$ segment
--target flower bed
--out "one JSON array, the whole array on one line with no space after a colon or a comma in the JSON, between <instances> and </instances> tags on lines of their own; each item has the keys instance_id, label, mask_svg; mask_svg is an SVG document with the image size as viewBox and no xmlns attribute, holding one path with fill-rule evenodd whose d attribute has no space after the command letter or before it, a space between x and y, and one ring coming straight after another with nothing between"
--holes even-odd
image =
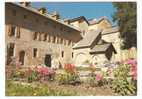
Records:
<instances>
[{"instance_id":1,"label":"flower bed","mask_svg":"<svg viewBox=\"0 0 142 99\"><path fill-rule=\"evenodd\" d=\"M137 69L137 64L135 60L133 59L129 59L125 61L120 65L120 66L113 71L114 73L114 79L112 83L112 89L115 90L113 91L122 95L136 95L137 93L137 83L136 85L137 79L137 71L136 67Z\"/></svg>"},{"instance_id":2,"label":"flower bed","mask_svg":"<svg viewBox=\"0 0 142 99\"><path fill-rule=\"evenodd\" d=\"M63 72L58 74L57 77L56 77L59 84L68 84L75 85L80 84L80 80L78 74L74 65L72 64L65 64L64 67L64 71Z\"/></svg>"},{"instance_id":3,"label":"flower bed","mask_svg":"<svg viewBox=\"0 0 142 99\"><path fill-rule=\"evenodd\" d=\"M36 81L50 80L54 80L55 72L55 71L47 67L40 66L30 67L25 68L19 67L12 67L8 66L7 68L6 66L6 79L11 79L15 80L15 79L17 80L24 79L24 80L29 82Z\"/></svg>"},{"instance_id":4,"label":"flower bed","mask_svg":"<svg viewBox=\"0 0 142 99\"><path fill-rule=\"evenodd\" d=\"M110 66L102 68L96 68L95 66L91 66L87 68L83 69L84 68L77 68L72 64L65 64L63 69L59 71L62 71L60 72L56 72L59 70L56 70L56 71L47 67L39 66L25 68L21 68L18 64L16 67L6 67L6 75L7 79L17 80L24 79L22 80L29 83L33 83L34 81L44 83L44 80L47 84L47 82L52 81L58 83L58 85L63 85L67 86L78 85L78 86L84 84L89 85L89 88L99 87L100 88L104 86L108 86L109 87L116 93L122 95L136 95L137 91L137 64L136 60L132 59L130 59L120 63L119 65L114 67ZM85 82L81 80L81 76L85 76L83 75L88 76L85 78ZM81 74L80 76L80 73L87 73L85 74Z\"/></svg>"}]
</instances>

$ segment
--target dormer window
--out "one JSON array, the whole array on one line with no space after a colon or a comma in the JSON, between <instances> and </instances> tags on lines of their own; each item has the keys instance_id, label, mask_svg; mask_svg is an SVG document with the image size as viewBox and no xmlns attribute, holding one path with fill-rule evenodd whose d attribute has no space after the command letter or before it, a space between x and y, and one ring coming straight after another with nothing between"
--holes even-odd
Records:
<instances>
[{"instance_id":1,"label":"dormer window","mask_svg":"<svg viewBox=\"0 0 142 99\"><path fill-rule=\"evenodd\" d=\"M24 15L24 19L27 19L27 15Z\"/></svg>"},{"instance_id":2,"label":"dormer window","mask_svg":"<svg viewBox=\"0 0 142 99\"><path fill-rule=\"evenodd\" d=\"M37 18L36 20L37 24L39 21Z\"/></svg>"},{"instance_id":3,"label":"dormer window","mask_svg":"<svg viewBox=\"0 0 142 99\"><path fill-rule=\"evenodd\" d=\"M63 31L63 28L61 26L60 30Z\"/></svg>"},{"instance_id":4,"label":"dormer window","mask_svg":"<svg viewBox=\"0 0 142 99\"><path fill-rule=\"evenodd\" d=\"M16 16L16 10L12 10L13 17L14 16Z\"/></svg>"}]
</instances>

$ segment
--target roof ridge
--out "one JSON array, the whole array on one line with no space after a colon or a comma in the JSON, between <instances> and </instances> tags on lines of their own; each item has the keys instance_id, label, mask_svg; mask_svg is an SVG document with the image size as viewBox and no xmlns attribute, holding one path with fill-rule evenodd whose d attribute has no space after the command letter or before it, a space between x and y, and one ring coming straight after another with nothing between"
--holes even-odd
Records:
<instances>
[{"instance_id":1,"label":"roof ridge","mask_svg":"<svg viewBox=\"0 0 142 99\"><path fill-rule=\"evenodd\" d=\"M47 13L45 14L44 15L39 13L36 9L29 7L22 6L22 5L11 2L8 3L13 4L23 8L27 10L32 11L32 12L37 14L41 16L43 16L47 18L57 22L61 24L71 28L75 30L79 31L81 30L75 27L72 27L72 26L59 21L60 20L56 20L51 17L50 14Z\"/></svg>"}]
</instances>

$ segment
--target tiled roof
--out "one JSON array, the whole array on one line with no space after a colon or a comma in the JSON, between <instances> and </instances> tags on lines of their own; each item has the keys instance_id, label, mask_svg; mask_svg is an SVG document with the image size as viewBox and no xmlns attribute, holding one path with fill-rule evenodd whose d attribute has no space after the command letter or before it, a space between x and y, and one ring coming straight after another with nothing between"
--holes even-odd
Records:
<instances>
[{"instance_id":1,"label":"tiled roof","mask_svg":"<svg viewBox=\"0 0 142 99\"><path fill-rule=\"evenodd\" d=\"M105 16L103 17L102 17L98 19L92 19L88 21L90 25L97 24L103 20L108 20L108 22L110 22L111 23L106 16Z\"/></svg>"},{"instance_id":2,"label":"tiled roof","mask_svg":"<svg viewBox=\"0 0 142 99\"><path fill-rule=\"evenodd\" d=\"M105 44L95 45L93 49L92 47L92 51L91 49L90 53L97 53L102 52L106 52L108 48L112 47L115 53L116 53L116 51L112 44L111 43L107 43Z\"/></svg>"},{"instance_id":3,"label":"tiled roof","mask_svg":"<svg viewBox=\"0 0 142 99\"><path fill-rule=\"evenodd\" d=\"M14 3L8 3L10 4L18 6L25 9L33 12L34 13L38 14L47 18L54 21L63 25L71 28L77 31L81 32L80 29L77 28L67 24L61 21L57 20L56 21L53 17L52 19L52 14L47 13L45 14L40 14L40 12L35 8L29 6L27 7L20 5L22 4Z\"/></svg>"},{"instance_id":4,"label":"tiled roof","mask_svg":"<svg viewBox=\"0 0 142 99\"><path fill-rule=\"evenodd\" d=\"M76 44L75 44L73 48L76 49L77 48L86 47L90 47L92 44L97 38L101 33L102 30L93 31L95 30L91 31L89 31L85 37Z\"/></svg>"},{"instance_id":5,"label":"tiled roof","mask_svg":"<svg viewBox=\"0 0 142 99\"><path fill-rule=\"evenodd\" d=\"M98 45L93 46L95 47L93 48L92 48L91 52L104 52L109 48L111 44L109 43L106 44Z\"/></svg>"},{"instance_id":6,"label":"tiled roof","mask_svg":"<svg viewBox=\"0 0 142 99\"><path fill-rule=\"evenodd\" d=\"M81 19L85 20L87 23L88 24L89 24L88 20L83 16L80 16L72 19L68 19L69 22L72 22L77 21Z\"/></svg>"},{"instance_id":7,"label":"tiled roof","mask_svg":"<svg viewBox=\"0 0 142 99\"><path fill-rule=\"evenodd\" d=\"M119 31L119 27L117 26L115 27L109 28L102 31L102 34L106 34L118 32Z\"/></svg>"},{"instance_id":8,"label":"tiled roof","mask_svg":"<svg viewBox=\"0 0 142 99\"><path fill-rule=\"evenodd\" d=\"M100 39L97 44L105 44L109 42L104 41L106 40Z\"/></svg>"}]
</instances>

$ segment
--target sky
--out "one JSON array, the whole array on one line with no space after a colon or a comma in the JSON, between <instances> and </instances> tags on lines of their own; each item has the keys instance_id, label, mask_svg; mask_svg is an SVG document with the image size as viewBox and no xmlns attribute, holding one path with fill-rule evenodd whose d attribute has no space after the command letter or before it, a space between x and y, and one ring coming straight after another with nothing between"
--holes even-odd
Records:
<instances>
[{"instance_id":1,"label":"sky","mask_svg":"<svg viewBox=\"0 0 142 99\"><path fill-rule=\"evenodd\" d=\"M116 10L113 6L111 2L32 2L32 6L34 7L41 8L39 7L44 7L48 10L47 11L51 13L55 11L59 12L59 13L64 20L64 18L66 19L75 18L79 16L85 16L87 20L88 19L92 19L96 18L97 19L101 17L105 16L110 20L113 25L115 25L115 23L111 20L113 20L112 17L113 14Z\"/></svg>"}]
</instances>

